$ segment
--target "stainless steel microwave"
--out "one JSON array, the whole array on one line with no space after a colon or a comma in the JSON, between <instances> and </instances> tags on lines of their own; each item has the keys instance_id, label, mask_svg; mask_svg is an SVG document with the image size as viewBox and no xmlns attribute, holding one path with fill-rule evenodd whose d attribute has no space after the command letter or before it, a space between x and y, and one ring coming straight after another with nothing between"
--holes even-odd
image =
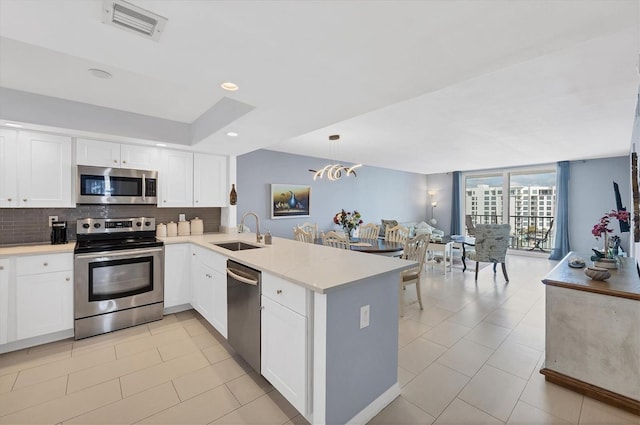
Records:
<instances>
[{"instance_id":1,"label":"stainless steel microwave","mask_svg":"<svg viewBox=\"0 0 640 425\"><path fill-rule=\"evenodd\" d=\"M157 184L158 172L156 171L87 166L78 165L77 170L77 196L76 203L81 204L157 204Z\"/></svg>"}]
</instances>

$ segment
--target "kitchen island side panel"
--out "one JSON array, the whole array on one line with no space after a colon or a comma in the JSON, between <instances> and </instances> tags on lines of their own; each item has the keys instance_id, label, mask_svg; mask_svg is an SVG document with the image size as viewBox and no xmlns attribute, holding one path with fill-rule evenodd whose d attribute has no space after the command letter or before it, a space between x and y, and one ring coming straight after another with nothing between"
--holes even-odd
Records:
<instances>
[{"instance_id":1,"label":"kitchen island side panel","mask_svg":"<svg viewBox=\"0 0 640 425\"><path fill-rule=\"evenodd\" d=\"M327 294L326 359L326 424L346 423L377 399L381 395L397 383L398 351L398 320L399 272L391 272L372 277L366 280ZM370 325L360 330L360 307L370 305Z\"/></svg>"}]
</instances>

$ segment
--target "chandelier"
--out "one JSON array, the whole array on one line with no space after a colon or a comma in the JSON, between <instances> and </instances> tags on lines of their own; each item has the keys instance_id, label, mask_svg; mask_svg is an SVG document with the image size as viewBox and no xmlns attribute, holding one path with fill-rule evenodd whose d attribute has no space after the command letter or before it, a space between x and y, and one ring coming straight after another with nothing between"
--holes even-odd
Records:
<instances>
[{"instance_id":1,"label":"chandelier","mask_svg":"<svg viewBox=\"0 0 640 425\"><path fill-rule=\"evenodd\" d=\"M319 178L322 179L326 175L327 179L332 181L339 180L342 176L347 177L351 175L356 176L355 169L362 166L362 164L355 164L349 167L342 164L336 163L334 163L325 165L325 166L318 170L309 169L309 171L314 173L313 181ZM337 142L341 137L338 135L329 135L329 142L335 142L336 147L332 143L332 157L335 157L334 153L337 147Z\"/></svg>"}]
</instances>

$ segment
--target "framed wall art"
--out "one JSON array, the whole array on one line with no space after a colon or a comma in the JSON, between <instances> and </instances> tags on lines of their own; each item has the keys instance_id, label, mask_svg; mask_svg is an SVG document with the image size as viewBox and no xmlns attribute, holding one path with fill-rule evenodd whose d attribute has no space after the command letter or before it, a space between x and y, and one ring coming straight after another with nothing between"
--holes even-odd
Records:
<instances>
[{"instance_id":1,"label":"framed wall art","mask_svg":"<svg viewBox=\"0 0 640 425\"><path fill-rule=\"evenodd\" d=\"M281 184L271 184L271 219L279 218L302 217L306 217L310 216L311 186L305 185Z\"/></svg>"}]
</instances>

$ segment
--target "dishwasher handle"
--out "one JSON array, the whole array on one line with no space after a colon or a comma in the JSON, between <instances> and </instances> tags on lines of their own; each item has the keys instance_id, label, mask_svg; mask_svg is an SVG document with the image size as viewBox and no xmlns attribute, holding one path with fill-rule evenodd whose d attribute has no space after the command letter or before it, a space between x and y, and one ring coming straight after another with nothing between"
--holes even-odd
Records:
<instances>
[{"instance_id":1,"label":"dishwasher handle","mask_svg":"<svg viewBox=\"0 0 640 425\"><path fill-rule=\"evenodd\" d=\"M240 271L236 269L230 268L228 267L226 270L228 276L240 282L251 285L257 286L259 282L259 280L246 275Z\"/></svg>"}]
</instances>

